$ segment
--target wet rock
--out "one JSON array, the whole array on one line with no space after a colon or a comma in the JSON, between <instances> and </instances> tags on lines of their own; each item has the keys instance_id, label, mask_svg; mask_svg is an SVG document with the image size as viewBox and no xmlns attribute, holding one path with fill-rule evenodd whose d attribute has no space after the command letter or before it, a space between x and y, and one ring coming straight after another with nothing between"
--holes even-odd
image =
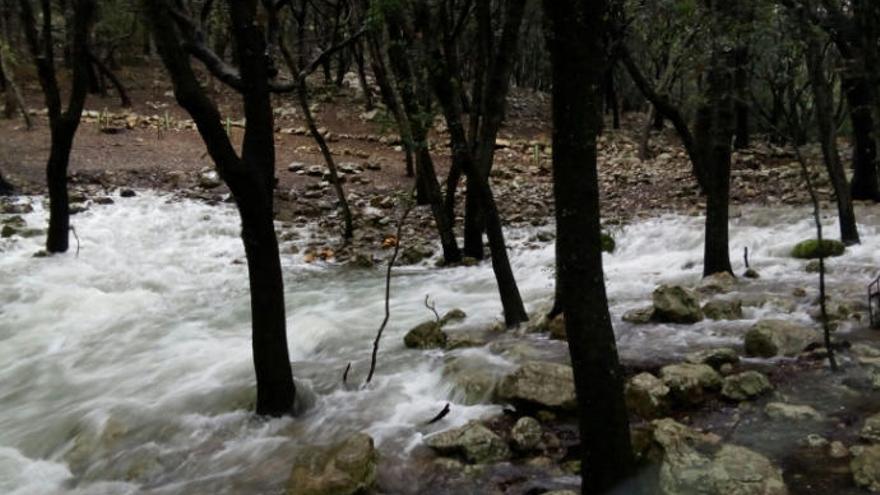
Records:
<instances>
[{"instance_id":1,"label":"wet rock","mask_svg":"<svg viewBox=\"0 0 880 495\"><path fill-rule=\"evenodd\" d=\"M699 304L699 300L696 294L688 289L680 286L674 286L662 285L655 289L653 293L654 319L661 322L678 323L694 323L703 320L703 314Z\"/></svg>"},{"instance_id":2,"label":"wet rock","mask_svg":"<svg viewBox=\"0 0 880 495\"><path fill-rule=\"evenodd\" d=\"M875 443L880 443L880 412L867 418L864 423L863 427L860 432L860 437L865 440Z\"/></svg>"},{"instance_id":3,"label":"wet rock","mask_svg":"<svg viewBox=\"0 0 880 495\"><path fill-rule=\"evenodd\" d=\"M839 441L834 441L829 444L828 451L830 457L837 459L848 457L850 453L849 451L843 443Z\"/></svg>"},{"instance_id":4,"label":"wet rock","mask_svg":"<svg viewBox=\"0 0 880 495\"><path fill-rule=\"evenodd\" d=\"M136 192L134 190L130 189L122 189L119 194L121 198L131 198L136 196ZM109 203L105 202L99 202L99 204L112 204L112 201L113 202L111 198L106 198L111 200L110 201ZM98 202L97 199L96 202Z\"/></svg>"},{"instance_id":5,"label":"wet rock","mask_svg":"<svg viewBox=\"0 0 880 495\"><path fill-rule=\"evenodd\" d=\"M741 299L713 299L705 304L702 308L704 315L708 318L714 320L737 320L743 318L742 303Z\"/></svg>"},{"instance_id":6,"label":"wet rock","mask_svg":"<svg viewBox=\"0 0 880 495\"><path fill-rule=\"evenodd\" d=\"M726 364L737 364L739 361L739 357L734 349L728 348L716 348L714 349L709 349L692 352L686 355L686 361L695 364L706 364L715 369L719 369Z\"/></svg>"},{"instance_id":7,"label":"wet rock","mask_svg":"<svg viewBox=\"0 0 880 495\"><path fill-rule=\"evenodd\" d=\"M703 278L700 283L698 290L700 293L707 294L713 294L726 293L733 289L736 286L737 282L736 278L729 272L719 272Z\"/></svg>"},{"instance_id":8,"label":"wet rock","mask_svg":"<svg viewBox=\"0 0 880 495\"><path fill-rule=\"evenodd\" d=\"M748 268L742 275L746 278L752 279L756 279L760 278L760 274L755 270L751 268Z\"/></svg>"},{"instance_id":9,"label":"wet rock","mask_svg":"<svg viewBox=\"0 0 880 495\"><path fill-rule=\"evenodd\" d=\"M855 484L873 493L880 493L880 444L863 448L860 453L854 457L850 464Z\"/></svg>"},{"instance_id":10,"label":"wet rock","mask_svg":"<svg viewBox=\"0 0 880 495\"><path fill-rule=\"evenodd\" d=\"M496 434L478 422L472 421L461 427L437 433L426 437L424 441L427 446L443 455L461 455L471 463L480 464L501 461L510 457L510 451L505 441Z\"/></svg>"},{"instance_id":11,"label":"wet rock","mask_svg":"<svg viewBox=\"0 0 880 495\"><path fill-rule=\"evenodd\" d=\"M644 418L653 418L661 416L667 413L669 408L669 387L661 380L648 372L642 372L629 379L625 386L625 398L628 410Z\"/></svg>"},{"instance_id":12,"label":"wet rock","mask_svg":"<svg viewBox=\"0 0 880 495\"><path fill-rule=\"evenodd\" d=\"M5 214L25 214L33 212L33 208L31 204L27 203L14 202L6 201L0 201L0 213Z\"/></svg>"},{"instance_id":13,"label":"wet rock","mask_svg":"<svg viewBox=\"0 0 880 495\"><path fill-rule=\"evenodd\" d=\"M812 259L819 258L820 254L826 257L840 256L845 252L845 245L840 241L828 239L823 239L821 247L817 239L810 239L798 243L792 249L790 256L801 259Z\"/></svg>"},{"instance_id":14,"label":"wet rock","mask_svg":"<svg viewBox=\"0 0 880 495\"><path fill-rule=\"evenodd\" d=\"M213 189L218 187L222 185L222 181L219 175L215 170L208 168L200 170L198 178L198 184L200 188L207 189Z\"/></svg>"},{"instance_id":15,"label":"wet rock","mask_svg":"<svg viewBox=\"0 0 880 495\"><path fill-rule=\"evenodd\" d=\"M679 402L692 405L702 402L709 391L719 389L722 384L722 378L712 367L702 364L682 363L665 366L660 370L660 377L663 382L670 390L672 398Z\"/></svg>"},{"instance_id":16,"label":"wet rock","mask_svg":"<svg viewBox=\"0 0 880 495\"><path fill-rule=\"evenodd\" d=\"M601 243L601 251L608 253L613 253L616 248L616 242L610 234L602 232L600 237Z\"/></svg>"},{"instance_id":17,"label":"wet rock","mask_svg":"<svg viewBox=\"0 0 880 495\"><path fill-rule=\"evenodd\" d=\"M375 267L375 262L372 254L361 252L357 252L349 259L348 265L353 267L360 268L369 269Z\"/></svg>"},{"instance_id":18,"label":"wet rock","mask_svg":"<svg viewBox=\"0 0 880 495\"><path fill-rule=\"evenodd\" d=\"M528 451L537 448L541 442L543 434L543 430L541 424L535 419L531 417L525 416L519 418L511 430L511 439L515 447L521 451Z\"/></svg>"},{"instance_id":19,"label":"wet rock","mask_svg":"<svg viewBox=\"0 0 880 495\"><path fill-rule=\"evenodd\" d=\"M808 273L820 273L820 264L819 260L810 260L805 266L805 271ZM824 270L826 274L833 273L833 270L829 267L827 261L824 265Z\"/></svg>"},{"instance_id":20,"label":"wet rock","mask_svg":"<svg viewBox=\"0 0 880 495\"><path fill-rule=\"evenodd\" d=\"M366 492L371 489L375 482L378 456L371 437L362 433L358 433L337 444L327 447L316 447L307 449L297 458L287 484L286 495L352 495Z\"/></svg>"},{"instance_id":21,"label":"wet rock","mask_svg":"<svg viewBox=\"0 0 880 495\"><path fill-rule=\"evenodd\" d=\"M823 447L829 444L828 440L820 435L812 433L814 434L808 434L804 442L810 447L814 448Z\"/></svg>"},{"instance_id":22,"label":"wet rock","mask_svg":"<svg viewBox=\"0 0 880 495\"><path fill-rule=\"evenodd\" d=\"M627 311L622 316L623 321L635 324L645 324L650 322L653 320L655 311L653 306L647 306L649 307L639 308Z\"/></svg>"},{"instance_id":23,"label":"wet rock","mask_svg":"<svg viewBox=\"0 0 880 495\"><path fill-rule=\"evenodd\" d=\"M546 322L546 327L548 331L551 338L558 340L566 340L567 338L564 315L561 314L554 317L553 319Z\"/></svg>"},{"instance_id":24,"label":"wet rock","mask_svg":"<svg viewBox=\"0 0 880 495\"><path fill-rule=\"evenodd\" d=\"M444 348L447 342L447 334L443 332L439 323L434 321L428 321L420 324L408 331L404 338L405 347L419 349Z\"/></svg>"},{"instance_id":25,"label":"wet rock","mask_svg":"<svg viewBox=\"0 0 880 495\"><path fill-rule=\"evenodd\" d=\"M723 445L716 435L700 433L670 419L654 420L654 439L663 451L660 473L660 488L663 493L669 495L699 494L704 495L787 495L788 491L779 469L765 457L749 449L733 445Z\"/></svg>"},{"instance_id":26,"label":"wet rock","mask_svg":"<svg viewBox=\"0 0 880 495\"><path fill-rule=\"evenodd\" d=\"M504 400L530 403L549 408L574 409L576 405L576 400L572 368L568 365L538 361L531 361L526 363L511 374L505 377L499 387L498 395L500 399Z\"/></svg>"},{"instance_id":27,"label":"wet rock","mask_svg":"<svg viewBox=\"0 0 880 495\"><path fill-rule=\"evenodd\" d=\"M431 248L424 246L408 246L403 249L400 255L400 262L404 265L410 265L419 263L433 255L433 251Z\"/></svg>"},{"instance_id":28,"label":"wet rock","mask_svg":"<svg viewBox=\"0 0 880 495\"><path fill-rule=\"evenodd\" d=\"M772 390L773 388L766 376L758 371L751 370L741 373L725 377L722 384L722 396L731 400L741 401L754 399Z\"/></svg>"},{"instance_id":29,"label":"wet rock","mask_svg":"<svg viewBox=\"0 0 880 495\"><path fill-rule=\"evenodd\" d=\"M759 320L745 335L745 352L747 356L770 358L778 355L787 356L795 356L810 344L818 340L818 333L797 323L775 319Z\"/></svg>"},{"instance_id":30,"label":"wet rock","mask_svg":"<svg viewBox=\"0 0 880 495\"><path fill-rule=\"evenodd\" d=\"M458 308L453 309L448 311L441 317L440 322L441 326L444 326L450 323L454 323L462 321L467 317L466 313L462 310Z\"/></svg>"},{"instance_id":31,"label":"wet rock","mask_svg":"<svg viewBox=\"0 0 880 495\"><path fill-rule=\"evenodd\" d=\"M468 405L483 403L492 398L501 379L501 372L489 365L483 360L462 356L448 359L444 367L443 376L454 384L454 399Z\"/></svg>"},{"instance_id":32,"label":"wet rock","mask_svg":"<svg viewBox=\"0 0 880 495\"><path fill-rule=\"evenodd\" d=\"M768 417L775 420L796 421L806 421L810 420L817 421L824 419L822 415L812 407L807 405L798 405L779 402L771 402L766 405L764 410Z\"/></svg>"},{"instance_id":33,"label":"wet rock","mask_svg":"<svg viewBox=\"0 0 880 495\"><path fill-rule=\"evenodd\" d=\"M454 331L447 334L447 339L445 349L450 350L475 347L481 347L487 344L487 339L482 335L474 332Z\"/></svg>"}]
</instances>

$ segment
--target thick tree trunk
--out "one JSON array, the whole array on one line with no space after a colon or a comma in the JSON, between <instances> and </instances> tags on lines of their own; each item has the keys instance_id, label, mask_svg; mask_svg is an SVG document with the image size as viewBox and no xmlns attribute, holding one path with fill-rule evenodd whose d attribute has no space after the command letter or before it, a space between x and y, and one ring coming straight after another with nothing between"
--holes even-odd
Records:
<instances>
[{"instance_id":1,"label":"thick tree trunk","mask_svg":"<svg viewBox=\"0 0 880 495\"><path fill-rule=\"evenodd\" d=\"M750 110L746 92L749 80L749 48L746 46L742 46L735 50L734 57L737 67L735 73L735 85L739 90L736 95L735 106L736 118L734 148L738 150L747 148L751 145L750 126Z\"/></svg>"},{"instance_id":2,"label":"thick tree trunk","mask_svg":"<svg viewBox=\"0 0 880 495\"><path fill-rule=\"evenodd\" d=\"M836 140L836 127L834 123L833 90L825 75L824 60L820 43L807 29L802 30L807 35L805 57L814 98L814 108L817 120L818 134L822 149L824 161L828 175L836 196L841 238L842 242L849 245L860 243L849 187L843 166L838 152Z\"/></svg>"},{"instance_id":3,"label":"thick tree trunk","mask_svg":"<svg viewBox=\"0 0 880 495\"><path fill-rule=\"evenodd\" d=\"M76 126L60 124L52 126L50 155L47 164L46 173L49 196L50 214L46 245L46 251L50 253L59 253L66 252L69 247L69 201L67 185L67 176L69 160L74 136L76 131Z\"/></svg>"},{"instance_id":4,"label":"thick tree trunk","mask_svg":"<svg viewBox=\"0 0 880 495\"><path fill-rule=\"evenodd\" d=\"M607 304L602 263L596 141L601 115L600 92L604 53L603 38L606 4L604 0L544 0L544 7L549 20L546 33L552 62L553 158L554 191L557 228L556 250L559 291L574 374L580 433L582 492L586 494L605 494L617 489L621 493L635 493L621 486L634 472L635 464L623 391L624 381Z\"/></svg>"},{"instance_id":5,"label":"thick tree trunk","mask_svg":"<svg viewBox=\"0 0 880 495\"><path fill-rule=\"evenodd\" d=\"M871 89L866 77L853 77L843 76L843 89L849 106L853 135L853 175L851 183L852 198L858 200L869 200L880 201L880 183L878 179L877 153L876 144L874 139L875 125L872 113Z\"/></svg>"}]
</instances>

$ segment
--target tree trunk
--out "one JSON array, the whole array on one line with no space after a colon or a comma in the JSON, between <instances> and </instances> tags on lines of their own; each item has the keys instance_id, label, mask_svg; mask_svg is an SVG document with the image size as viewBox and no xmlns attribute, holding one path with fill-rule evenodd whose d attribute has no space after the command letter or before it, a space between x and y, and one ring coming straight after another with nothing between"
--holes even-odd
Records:
<instances>
[{"instance_id":1,"label":"tree trunk","mask_svg":"<svg viewBox=\"0 0 880 495\"><path fill-rule=\"evenodd\" d=\"M876 143L874 139L875 125L872 115L871 89L866 78L862 76L854 77L844 75L842 79L843 89L849 106L853 137L853 175L851 185L852 199L880 201L880 183L878 179Z\"/></svg>"},{"instance_id":2,"label":"tree trunk","mask_svg":"<svg viewBox=\"0 0 880 495\"><path fill-rule=\"evenodd\" d=\"M843 166L838 152L836 140L836 127L834 123L833 90L826 77L824 59L820 42L810 32L810 27L804 27L804 31L806 38L805 58L814 98L814 108L816 116L819 138L821 144L825 166L837 200L838 213L840 228L841 241L848 245L860 243L849 187Z\"/></svg>"},{"instance_id":3,"label":"tree trunk","mask_svg":"<svg viewBox=\"0 0 880 495\"><path fill-rule=\"evenodd\" d=\"M624 383L607 303L602 262L596 140L601 116L600 89L605 50L602 43L607 3L603 0L544 0L544 6L548 19L546 35L552 63L553 149L552 153L557 234L556 249L559 290L574 375L580 433L582 492L586 494L601 494L617 490L621 493L634 493L621 486L634 472L635 464L623 391Z\"/></svg>"},{"instance_id":4,"label":"tree trunk","mask_svg":"<svg viewBox=\"0 0 880 495\"><path fill-rule=\"evenodd\" d=\"M47 234L46 249L47 253L59 253L66 252L69 247L69 201L67 185L67 176L69 159L76 127L58 123L60 124L52 125L51 136L51 147L46 172L50 209L49 226Z\"/></svg>"},{"instance_id":5,"label":"tree trunk","mask_svg":"<svg viewBox=\"0 0 880 495\"><path fill-rule=\"evenodd\" d=\"M735 49L734 57L737 65L735 73L737 92L735 103L736 118L734 148L738 150L747 148L751 145L750 132L750 110L747 95L747 91L749 80L749 48L746 46L741 46Z\"/></svg>"}]
</instances>

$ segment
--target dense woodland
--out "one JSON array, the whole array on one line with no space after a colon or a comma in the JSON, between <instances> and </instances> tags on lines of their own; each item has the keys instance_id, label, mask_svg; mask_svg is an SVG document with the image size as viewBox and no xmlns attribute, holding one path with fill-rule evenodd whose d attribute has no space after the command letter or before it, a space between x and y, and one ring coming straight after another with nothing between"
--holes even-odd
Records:
<instances>
[{"instance_id":1,"label":"dense woodland","mask_svg":"<svg viewBox=\"0 0 880 495\"><path fill-rule=\"evenodd\" d=\"M301 393L289 351L288 335L298 332L298 321L289 318L279 212L290 199L280 182L288 170L281 160L287 113L296 116L297 134L308 138L331 202L320 227L341 253L372 239L338 137L326 129L324 106L343 88L357 88L342 104L380 124L396 153L382 173L393 174L395 209L384 229L381 267L385 312L367 361L339 371L339 386L368 390L383 368L383 331L395 321L390 307L400 257L407 257L407 221L421 223L427 243L437 247L437 269L490 265L504 322L494 331L520 335L536 329L563 335L569 353L562 371L576 401L551 415L570 418L577 425L562 457L573 465L582 493L717 493L768 494L880 491L880 418L861 437L868 441L834 480L792 481L791 469L811 472L809 465L783 465L781 471L753 451L727 465L726 437L691 430L666 416L680 420L714 386L728 399L758 396L766 377L715 371L739 358L711 351L685 370L663 368L658 377L620 361L606 287L603 252L613 251L603 167L622 178L633 169L607 158L615 136L629 135L628 163L649 163L671 152L685 172L666 193L689 198L703 222L700 290L723 292L760 277L731 241L731 221L752 198L774 207L765 188L743 200L731 188L737 176L767 168L772 159L792 166L783 180L815 227L793 255L815 259L815 291L811 371L826 380L868 380L861 415L876 411L880 349L859 347L832 333L841 321L841 296L825 294L828 259L860 246L866 227L872 238L877 225L864 223L859 211L872 219L880 198L880 3L875 0L225 0L1 0L0 5L0 78L6 122L1 140L16 141L39 132L48 152L42 180L0 168L0 195L6 196L3 238L24 235L13 219L17 198L35 194L47 198L44 250L30 263L79 255L71 165L82 128L95 125L107 135L143 128L159 136L146 146L163 147L162 134L183 133L200 137L199 151L215 170L199 172L202 183L214 179L238 212L249 285L255 415L295 418L312 400ZM525 164L547 160L545 197L555 248L554 297L544 308L527 310L510 253L511 217L524 199L510 194L512 148ZM375 481L375 453L367 475L336 466L342 481L327 481L329 467L295 468L285 490L292 494L396 492ZM623 316L623 320L687 325L710 315L689 288L662 286L653 293L653 308ZM497 434L464 428L458 444L433 446L440 454L462 454L471 464L505 460ZM529 410L554 408L522 387L505 401L516 406L513 450L525 452ZM547 102L549 113L535 112L548 140L511 138L525 101ZM407 333L406 347L443 347L447 340L440 316L426 297L425 304L438 318ZM177 107L146 123L133 109L158 96L138 80L160 81ZM767 359L792 342L791 335L770 332L760 343L745 341L745 355ZM464 488L437 488L437 493L546 493L554 490L540 486L515 492L479 477ZM853 328L869 328L873 302L858 295L861 317ZM874 273L848 273L854 285L866 287ZM456 413L448 405L431 423ZM133 197L135 184L114 183ZM552 369L534 380L552 382ZM461 438L486 434L471 445ZM862 419L840 419L860 428Z\"/></svg>"}]
</instances>

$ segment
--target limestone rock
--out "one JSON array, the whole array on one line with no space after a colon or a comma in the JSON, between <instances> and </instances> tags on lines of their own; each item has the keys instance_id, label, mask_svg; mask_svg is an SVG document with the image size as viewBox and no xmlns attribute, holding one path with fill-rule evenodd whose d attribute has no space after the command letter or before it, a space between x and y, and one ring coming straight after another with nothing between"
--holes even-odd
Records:
<instances>
[{"instance_id":1,"label":"limestone rock","mask_svg":"<svg viewBox=\"0 0 880 495\"><path fill-rule=\"evenodd\" d=\"M374 447L372 438L360 432L337 444L327 447L317 447L304 450L296 460L287 485L287 495L352 495L368 491L375 482L378 455Z\"/></svg>"},{"instance_id":2,"label":"limestone rock","mask_svg":"<svg viewBox=\"0 0 880 495\"><path fill-rule=\"evenodd\" d=\"M445 346L447 342L447 334L443 332L439 323L432 321L428 321L420 324L408 331L404 338L404 344L409 348L424 349L437 348L441 348Z\"/></svg>"},{"instance_id":3,"label":"limestone rock","mask_svg":"<svg viewBox=\"0 0 880 495\"><path fill-rule=\"evenodd\" d=\"M472 421L461 427L448 430L431 435L425 438L425 444L442 455L461 455L470 462L478 464L501 461L510 457L510 451L505 441L496 434L478 422Z\"/></svg>"},{"instance_id":4,"label":"limestone rock","mask_svg":"<svg viewBox=\"0 0 880 495\"><path fill-rule=\"evenodd\" d=\"M768 358L779 355L788 356L794 356L798 354L811 343L818 340L818 333L802 325L784 320L774 319L765 319L757 322L745 335L745 352L747 356L762 357Z\"/></svg>"},{"instance_id":5,"label":"limestone rock","mask_svg":"<svg viewBox=\"0 0 880 495\"><path fill-rule=\"evenodd\" d=\"M714 349L709 349L692 352L686 355L686 361L695 364L706 364L717 370L726 364L737 364L739 361L739 357L734 349L728 348L716 348Z\"/></svg>"},{"instance_id":6,"label":"limestone rock","mask_svg":"<svg viewBox=\"0 0 880 495\"><path fill-rule=\"evenodd\" d=\"M526 416L519 418L511 430L511 438L515 447L522 451L532 450L538 447L542 439L543 433L541 424L535 419L531 417Z\"/></svg>"},{"instance_id":7,"label":"limestone rock","mask_svg":"<svg viewBox=\"0 0 880 495\"><path fill-rule=\"evenodd\" d=\"M741 299L713 299L705 304L702 309L703 312L706 317L713 320L735 320L743 318L742 303Z\"/></svg>"},{"instance_id":8,"label":"limestone rock","mask_svg":"<svg viewBox=\"0 0 880 495\"><path fill-rule=\"evenodd\" d=\"M649 373L644 372L634 376L626 383L625 390L625 397L628 410L632 411L636 414L644 418L652 418L661 416L667 412L669 407L669 395L670 389L660 379Z\"/></svg>"},{"instance_id":9,"label":"limestone rock","mask_svg":"<svg viewBox=\"0 0 880 495\"><path fill-rule=\"evenodd\" d=\"M751 370L741 373L725 377L722 386L722 396L728 399L740 401L754 399L772 390L773 388L766 376L758 371Z\"/></svg>"},{"instance_id":10,"label":"limestone rock","mask_svg":"<svg viewBox=\"0 0 880 495\"><path fill-rule=\"evenodd\" d=\"M850 464L855 484L873 493L880 493L880 445L874 445L863 448L855 457Z\"/></svg>"},{"instance_id":11,"label":"limestone rock","mask_svg":"<svg viewBox=\"0 0 880 495\"><path fill-rule=\"evenodd\" d=\"M863 427L860 432L860 436L865 440L875 443L880 443L880 412L871 416L866 419Z\"/></svg>"},{"instance_id":12,"label":"limestone rock","mask_svg":"<svg viewBox=\"0 0 880 495\"><path fill-rule=\"evenodd\" d=\"M655 311L653 306L649 306L647 307L634 309L626 312L622 315L622 320L626 322L637 324L645 324L650 322L654 317L654 313Z\"/></svg>"},{"instance_id":13,"label":"limestone rock","mask_svg":"<svg viewBox=\"0 0 880 495\"><path fill-rule=\"evenodd\" d=\"M703 315L697 295L692 291L680 286L674 286L662 285L655 289L653 293L654 317L657 321L673 323L693 323L703 320Z\"/></svg>"},{"instance_id":14,"label":"limestone rock","mask_svg":"<svg viewBox=\"0 0 880 495\"><path fill-rule=\"evenodd\" d=\"M737 282L736 278L729 272L719 272L703 278L700 283L698 291L705 294L713 294L726 293L733 289L736 286Z\"/></svg>"},{"instance_id":15,"label":"limestone rock","mask_svg":"<svg viewBox=\"0 0 880 495\"><path fill-rule=\"evenodd\" d=\"M665 385L669 388L673 399L682 403L692 405L703 401L707 392L711 390L716 390L721 387L722 381L721 376L710 366L703 364L682 363L665 366L661 369L660 376Z\"/></svg>"},{"instance_id":16,"label":"limestone rock","mask_svg":"<svg viewBox=\"0 0 880 495\"><path fill-rule=\"evenodd\" d=\"M570 410L575 409L576 401L573 374L571 366L562 364L538 361L530 361L521 366L513 373L505 377L499 387L498 393L501 400L522 401L550 408L558 408Z\"/></svg>"},{"instance_id":17,"label":"limestone rock","mask_svg":"<svg viewBox=\"0 0 880 495\"><path fill-rule=\"evenodd\" d=\"M807 405L798 405L779 402L770 402L765 407L765 412L767 416L774 420L797 421L813 420L818 421L823 419L822 414L817 411L812 407Z\"/></svg>"}]
</instances>

